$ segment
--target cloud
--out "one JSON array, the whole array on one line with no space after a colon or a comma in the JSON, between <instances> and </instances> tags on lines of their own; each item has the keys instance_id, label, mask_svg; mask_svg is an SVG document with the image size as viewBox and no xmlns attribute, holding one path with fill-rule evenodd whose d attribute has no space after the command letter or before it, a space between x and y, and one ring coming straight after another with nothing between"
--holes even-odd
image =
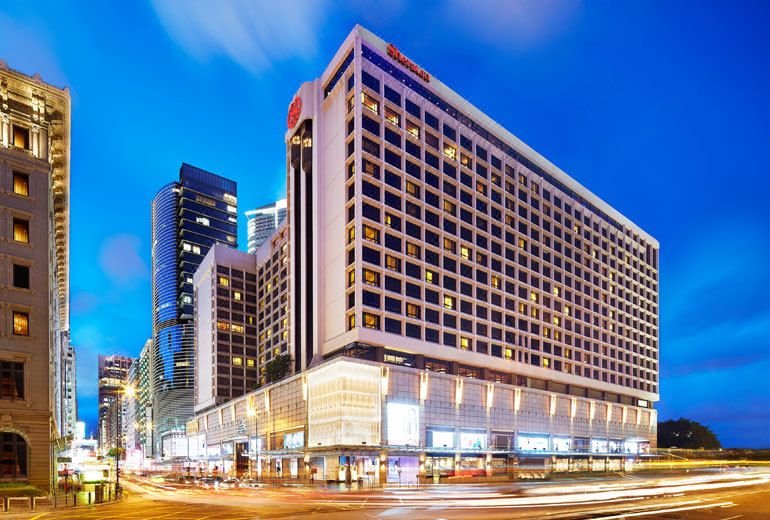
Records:
<instances>
[{"instance_id":1,"label":"cloud","mask_svg":"<svg viewBox=\"0 0 770 520\"><path fill-rule=\"evenodd\" d=\"M138 282L149 278L149 270L140 253L141 245L139 238L133 235L123 234L118 234L110 237L103 243L99 255L99 264L105 275L115 284L122 287L131 286Z\"/></svg>"},{"instance_id":2,"label":"cloud","mask_svg":"<svg viewBox=\"0 0 770 520\"><path fill-rule=\"evenodd\" d=\"M554 37L569 26L579 13L580 3L576 0L488 0L477 2L468 2L464 0L448 0L444 8L446 18L453 21L453 27L464 31L473 37L497 46L514 46L520 48L527 48Z\"/></svg>"},{"instance_id":3,"label":"cloud","mask_svg":"<svg viewBox=\"0 0 770 520\"><path fill-rule=\"evenodd\" d=\"M250 72L257 74L270 68L274 63L294 58L309 58L315 55L320 28L325 19L324 13L330 11L325 1L303 0L279 2L265 0L226 0L218 2L203 0L190 0L183 2L172 0L151 0L158 18L171 38L188 53L200 61L205 61L221 56L228 58Z\"/></svg>"}]
</instances>

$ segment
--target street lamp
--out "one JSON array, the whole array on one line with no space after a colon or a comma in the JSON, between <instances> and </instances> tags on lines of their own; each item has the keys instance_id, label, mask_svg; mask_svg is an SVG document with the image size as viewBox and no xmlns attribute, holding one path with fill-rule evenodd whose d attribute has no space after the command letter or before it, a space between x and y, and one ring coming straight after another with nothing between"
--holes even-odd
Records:
<instances>
[{"instance_id":1,"label":"street lamp","mask_svg":"<svg viewBox=\"0 0 770 520\"><path fill-rule=\"evenodd\" d=\"M253 470L253 459L256 458L256 453L251 453L252 449L251 440L251 436L247 434L247 443L249 454L249 478L254 479ZM254 427L255 445L256 443L256 415L257 415L255 407L249 404L246 411L247 419L252 419L254 423Z\"/></svg>"}]
</instances>

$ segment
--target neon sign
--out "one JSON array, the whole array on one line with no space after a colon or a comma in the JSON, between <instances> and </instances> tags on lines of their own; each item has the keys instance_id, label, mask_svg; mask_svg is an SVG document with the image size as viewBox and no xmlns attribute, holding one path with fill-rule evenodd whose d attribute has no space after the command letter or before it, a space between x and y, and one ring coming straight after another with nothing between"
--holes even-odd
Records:
<instances>
[{"instance_id":1,"label":"neon sign","mask_svg":"<svg viewBox=\"0 0 770 520\"><path fill-rule=\"evenodd\" d=\"M292 129L297 123L301 114L302 104L301 98L297 95L292 102L289 107L287 118L287 125L288 129Z\"/></svg>"},{"instance_id":2,"label":"neon sign","mask_svg":"<svg viewBox=\"0 0 770 520\"><path fill-rule=\"evenodd\" d=\"M396 61L426 82L430 82L430 75L425 70L421 68L404 55L392 43L387 45L387 55Z\"/></svg>"}]
</instances>

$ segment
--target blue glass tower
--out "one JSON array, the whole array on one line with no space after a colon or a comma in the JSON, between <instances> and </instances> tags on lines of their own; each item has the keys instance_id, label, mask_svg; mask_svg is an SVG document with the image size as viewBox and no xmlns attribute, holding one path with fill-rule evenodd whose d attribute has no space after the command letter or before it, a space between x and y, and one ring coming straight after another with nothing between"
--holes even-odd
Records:
<instances>
[{"instance_id":1,"label":"blue glass tower","mask_svg":"<svg viewBox=\"0 0 770 520\"><path fill-rule=\"evenodd\" d=\"M194 377L193 274L213 244L222 243L237 248L237 184L233 181L184 163L180 167L179 181L167 184L158 191L152 203L152 296L153 300L152 397L151 420L153 424L155 456L167 459L185 455L174 452L172 439L183 431L187 420L193 415Z\"/></svg>"}]
</instances>

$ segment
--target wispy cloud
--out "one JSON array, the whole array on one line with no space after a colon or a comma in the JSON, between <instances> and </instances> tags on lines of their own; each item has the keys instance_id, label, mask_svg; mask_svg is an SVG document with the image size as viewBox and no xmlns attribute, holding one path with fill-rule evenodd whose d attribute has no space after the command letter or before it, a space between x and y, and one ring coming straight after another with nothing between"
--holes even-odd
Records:
<instances>
[{"instance_id":1,"label":"wispy cloud","mask_svg":"<svg viewBox=\"0 0 770 520\"><path fill-rule=\"evenodd\" d=\"M99 264L105 275L116 285L121 287L132 286L138 282L148 279L150 271L140 253L142 245L138 237L126 234L118 234L110 237L103 243L99 256Z\"/></svg>"},{"instance_id":2,"label":"wispy cloud","mask_svg":"<svg viewBox=\"0 0 770 520\"><path fill-rule=\"evenodd\" d=\"M538 44L558 34L571 24L579 14L580 4L577 0L487 0L479 2L468 2L464 0L448 0L445 5L445 12L448 19L454 21L453 26L476 38L498 46L525 48Z\"/></svg>"},{"instance_id":3,"label":"wispy cloud","mask_svg":"<svg viewBox=\"0 0 770 520\"><path fill-rule=\"evenodd\" d=\"M325 19L324 12L328 11L328 2L304 0L281 2L265 0L227 0L216 2L204 0L190 0L183 2L171 0L152 0L152 4L159 19L171 38L188 53L200 61L207 61L215 57L224 57L230 59L252 73L257 74L271 67L274 63L294 58L309 58L315 55L317 48L318 34Z\"/></svg>"}]
</instances>

